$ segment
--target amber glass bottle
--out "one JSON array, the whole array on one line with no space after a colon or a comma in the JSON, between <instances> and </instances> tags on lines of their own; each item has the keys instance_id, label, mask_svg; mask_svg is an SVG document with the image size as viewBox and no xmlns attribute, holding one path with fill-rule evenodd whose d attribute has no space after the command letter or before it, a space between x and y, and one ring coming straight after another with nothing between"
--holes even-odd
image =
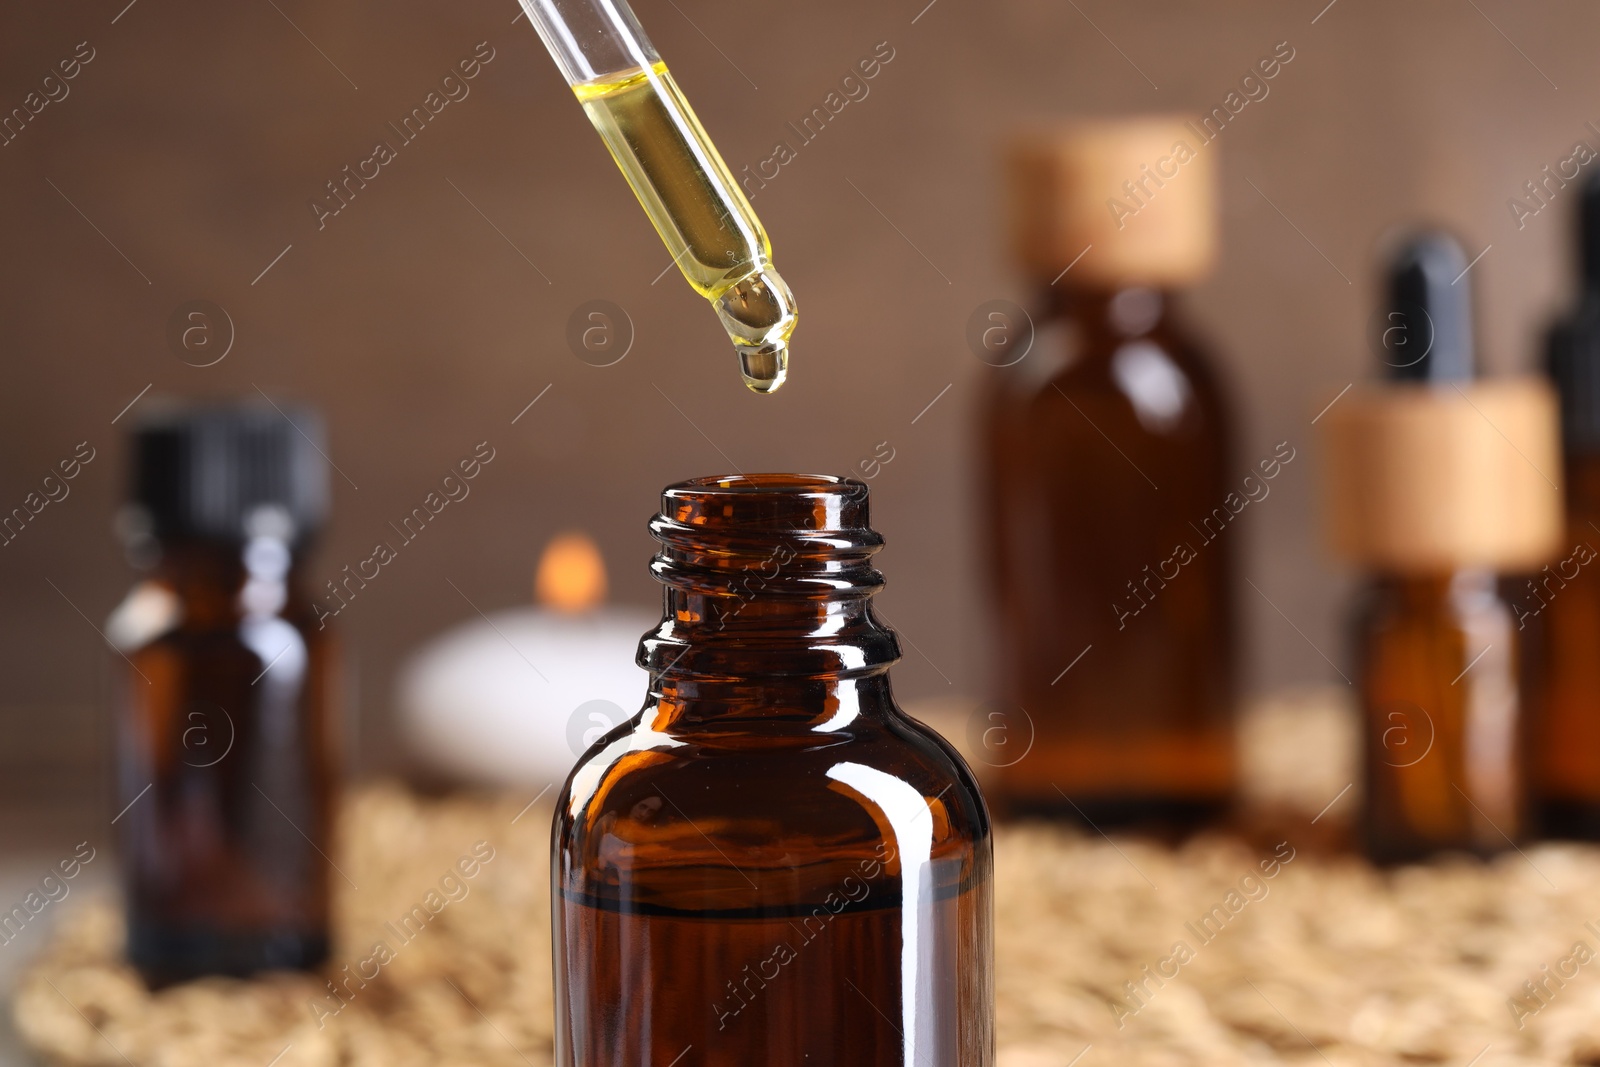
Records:
<instances>
[{"instance_id":1,"label":"amber glass bottle","mask_svg":"<svg viewBox=\"0 0 1600 1067\"><path fill-rule=\"evenodd\" d=\"M1512 603L1519 628L1537 634L1535 674L1539 708L1532 739L1529 781L1535 825L1548 835L1600 841L1600 179L1591 176L1584 186L1580 209L1581 292L1576 309L1552 330L1548 344L1548 368L1560 398L1565 477L1567 528L1560 559L1513 587Z\"/></svg>"},{"instance_id":2,"label":"amber glass bottle","mask_svg":"<svg viewBox=\"0 0 1600 1067\"><path fill-rule=\"evenodd\" d=\"M869 561L882 541L868 526L865 484L828 477L758 475L700 479L669 487L650 529L661 545L652 570L665 587L665 618L642 642L638 660L652 675L641 715L602 738L578 761L558 802L552 847L558 1065L670 1064L690 1054L696 1064L777 1067L985 1067L993 1062L990 902L991 844L987 811L967 768L948 745L895 707L886 671L900 657L895 635L876 620L868 602L884 581Z\"/></svg>"},{"instance_id":3,"label":"amber glass bottle","mask_svg":"<svg viewBox=\"0 0 1600 1067\"><path fill-rule=\"evenodd\" d=\"M117 735L118 815L130 961L155 986L209 974L241 975L269 968L312 968L327 956L335 724L328 700L331 650L301 588L301 562L325 511L326 472L312 439L321 436L314 415L294 410L295 426L270 406L181 410L150 419L135 433L133 503L123 522L133 556L152 567L113 613L106 632L119 651Z\"/></svg>"},{"instance_id":4,"label":"amber glass bottle","mask_svg":"<svg viewBox=\"0 0 1600 1067\"><path fill-rule=\"evenodd\" d=\"M1173 290L1204 275L1214 256L1213 146L1187 158L1182 170L1139 202L1110 180L1165 161L1172 170L1174 143L1195 139L1176 119L1092 124L1020 143L1012 159L1018 249L1039 290L1032 349L991 388L983 441L998 607L1001 711L1012 713L1005 750L984 755L993 768L993 791L1007 811L1066 814L1096 824L1160 823L1185 827L1219 814L1231 802L1236 778L1233 728L1235 633L1232 559L1239 533L1229 528L1245 505L1246 486L1232 477L1229 410L1210 360L1174 311ZM1107 210L1108 195L1143 204L1120 228Z\"/></svg>"},{"instance_id":5,"label":"amber glass bottle","mask_svg":"<svg viewBox=\"0 0 1600 1067\"><path fill-rule=\"evenodd\" d=\"M1521 723L1517 672L1518 642L1509 609L1498 593L1495 576L1487 570L1466 569L1440 575L1385 575L1374 580L1356 624L1359 684L1365 722L1363 835L1368 854L1380 862L1402 862L1449 850L1488 854L1507 849L1524 832L1520 771Z\"/></svg>"},{"instance_id":6,"label":"amber glass bottle","mask_svg":"<svg viewBox=\"0 0 1600 1067\"><path fill-rule=\"evenodd\" d=\"M1543 494L1532 442L1550 420L1548 393L1475 383L1469 288L1458 282L1469 263L1454 239L1430 232L1400 247L1388 278L1381 348L1386 386L1345 400L1332 419L1336 455L1362 457L1331 480L1348 487L1344 511L1355 556L1375 572L1355 620L1353 641L1364 720L1365 801L1361 824L1365 848L1377 862L1406 862L1445 850L1487 854L1511 847L1525 831L1520 761L1524 724L1518 674L1522 648L1510 608L1499 592L1496 571L1524 557L1551 507L1523 506L1516 487L1530 482ZM1505 442L1520 440L1529 453L1520 455Z\"/></svg>"}]
</instances>

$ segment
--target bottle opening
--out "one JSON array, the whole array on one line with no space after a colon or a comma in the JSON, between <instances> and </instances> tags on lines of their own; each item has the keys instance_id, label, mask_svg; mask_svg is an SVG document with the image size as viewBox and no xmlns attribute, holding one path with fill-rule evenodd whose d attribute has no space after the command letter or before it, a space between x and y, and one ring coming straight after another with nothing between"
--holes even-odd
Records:
<instances>
[{"instance_id":1,"label":"bottle opening","mask_svg":"<svg viewBox=\"0 0 1600 1067\"><path fill-rule=\"evenodd\" d=\"M691 479L668 488L668 492L681 488L694 489L723 489L737 492L741 491L830 489L837 486L851 484L851 480L835 476L776 473L749 474L710 476Z\"/></svg>"},{"instance_id":2,"label":"bottle opening","mask_svg":"<svg viewBox=\"0 0 1600 1067\"><path fill-rule=\"evenodd\" d=\"M794 530L816 531L833 530L867 531L869 525L867 504L868 488L862 481L835 476L780 473L760 473L694 478L668 487L663 491L661 518L700 528L752 531L763 530L775 535Z\"/></svg>"}]
</instances>

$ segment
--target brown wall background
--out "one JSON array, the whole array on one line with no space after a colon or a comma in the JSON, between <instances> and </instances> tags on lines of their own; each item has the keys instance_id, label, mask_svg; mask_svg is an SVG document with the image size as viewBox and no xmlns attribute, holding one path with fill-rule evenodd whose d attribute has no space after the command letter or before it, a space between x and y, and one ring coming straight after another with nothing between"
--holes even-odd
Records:
<instances>
[{"instance_id":1,"label":"brown wall background","mask_svg":"<svg viewBox=\"0 0 1600 1067\"><path fill-rule=\"evenodd\" d=\"M10 110L83 40L96 56L0 156L0 508L10 510L81 440L98 450L87 470L0 555L0 787L14 802L94 795L77 771L101 759L107 651L94 629L132 580L110 528L122 486L123 451L112 419L136 396L266 394L316 403L331 421L336 518L310 571L320 581L355 561L482 439L498 450L492 466L338 619L358 669L364 770L395 760L384 725L393 665L423 638L474 613L446 577L486 610L527 600L535 552L558 529L587 529L607 554L616 600L655 602L644 523L662 484L731 467L845 472L888 440L896 457L872 483L876 525L887 535L885 612L913 646L895 675L903 697L981 693L985 668L985 602L974 555L969 428L984 368L962 340L968 314L989 298L1028 299L1003 247L996 146L1015 124L1055 116L1216 107L1256 60L1287 40L1296 57L1222 135L1225 245L1219 271L1186 302L1216 347L1242 416L1240 470L1286 439L1304 456L1236 526L1246 576L1305 634L1244 585L1249 690L1337 679L1347 579L1324 559L1316 531L1314 413L1368 370L1373 257L1390 227L1423 219L1453 226L1475 256L1483 363L1498 373L1532 366L1541 325L1569 291L1570 188L1519 231L1506 201L1600 122L1600 9L1581 3L1321 1L1213 3L1009 0L775 3L770 0L635 0L641 18L734 169L756 162L883 40L896 58L755 200L803 309L790 386L767 400L744 391L712 313L673 273L652 284L668 258L515 4L275 0L80 0L10 7L0 19L0 109ZM462 102L452 104L320 233L307 203L484 40L496 53ZM568 315L593 297L623 305L638 331L628 358L602 370L576 360L563 340ZM195 369L169 351L165 327L176 306L198 297L226 307L238 337L222 363Z\"/></svg>"}]
</instances>

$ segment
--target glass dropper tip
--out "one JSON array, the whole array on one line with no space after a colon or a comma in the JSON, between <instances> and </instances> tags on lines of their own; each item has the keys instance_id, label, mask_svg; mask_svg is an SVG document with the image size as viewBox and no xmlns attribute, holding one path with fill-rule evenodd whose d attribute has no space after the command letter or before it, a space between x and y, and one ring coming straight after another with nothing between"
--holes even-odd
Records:
<instances>
[{"instance_id":1,"label":"glass dropper tip","mask_svg":"<svg viewBox=\"0 0 1600 1067\"><path fill-rule=\"evenodd\" d=\"M785 381L788 365L789 341L798 319L793 294L777 272L768 267L743 278L728 288L712 301L716 312L737 352L744 383L754 392L766 394L777 390Z\"/></svg>"},{"instance_id":2,"label":"glass dropper tip","mask_svg":"<svg viewBox=\"0 0 1600 1067\"><path fill-rule=\"evenodd\" d=\"M787 375L789 350L787 343L781 342L757 346L747 346L736 342L735 346L739 359L741 373L745 385L754 392L761 394L773 393L784 384Z\"/></svg>"}]
</instances>

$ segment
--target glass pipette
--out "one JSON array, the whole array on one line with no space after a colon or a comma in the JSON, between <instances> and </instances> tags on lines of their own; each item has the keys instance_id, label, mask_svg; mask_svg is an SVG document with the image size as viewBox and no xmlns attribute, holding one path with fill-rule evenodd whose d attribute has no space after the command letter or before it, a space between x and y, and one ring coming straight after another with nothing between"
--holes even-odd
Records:
<instances>
[{"instance_id":1,"label":"glass pipette","mask_svg":"<svg viewBox=\"0 0 1600 1067\"><path fill-rule=\"evenodd\" d=\"M793 294L771 265L771 243L749 203L625 0L519 0L689 284L711 302L737 352L744 383L755 392L770 393L782 385L787 374L789 340L798 321Z\"/></svg>"}]
</instances>

